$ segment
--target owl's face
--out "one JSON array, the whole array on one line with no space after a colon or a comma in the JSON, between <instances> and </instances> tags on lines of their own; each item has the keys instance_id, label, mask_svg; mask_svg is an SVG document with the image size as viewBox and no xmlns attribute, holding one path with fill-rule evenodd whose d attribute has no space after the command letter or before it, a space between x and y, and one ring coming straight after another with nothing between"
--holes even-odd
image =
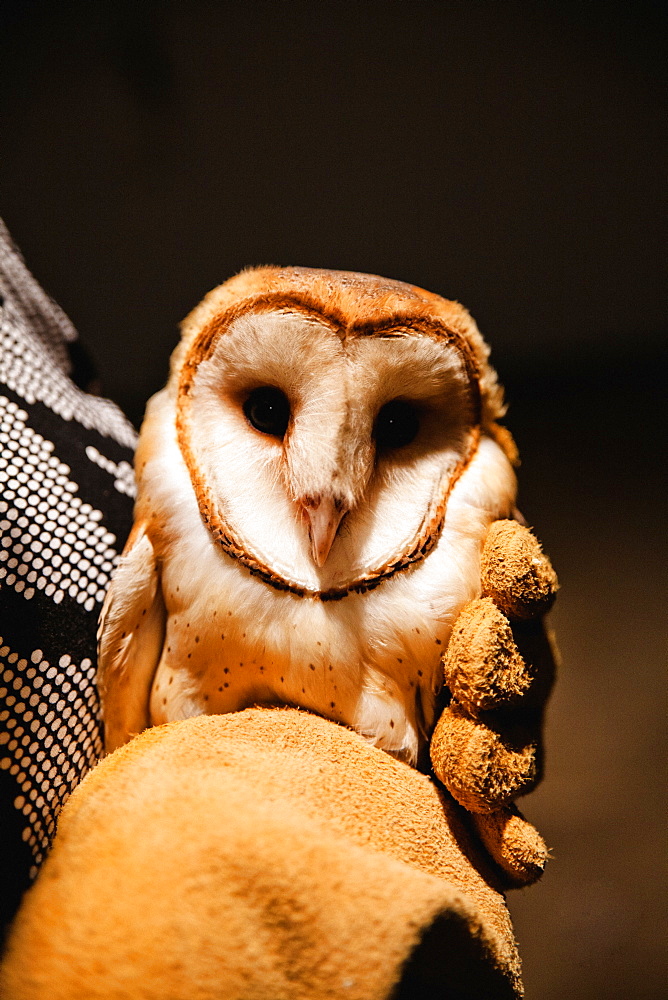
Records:
<instances>
[{"instance_id":1,"label":"owl's face","mask_svg":"<svg viewBox=\"0 0 668 1000\"><path fill-rule=\"evenodd\" d=\"M405 285L359 276L295 270L271 272L272 290L215 302L209 298L186 323L184 342L174 364L171 387L176 402L178 439L204 519L223 549L276 588L332 598L373 586L425 557L440 537L449 491L472 458L497 385L488 377L487 392L481 374L486 358L473 323L462 308ZM234 280L261 283L262 271ZM451 315L440 317L433 301L449 306Z\"/></svg>"}]
</instances>

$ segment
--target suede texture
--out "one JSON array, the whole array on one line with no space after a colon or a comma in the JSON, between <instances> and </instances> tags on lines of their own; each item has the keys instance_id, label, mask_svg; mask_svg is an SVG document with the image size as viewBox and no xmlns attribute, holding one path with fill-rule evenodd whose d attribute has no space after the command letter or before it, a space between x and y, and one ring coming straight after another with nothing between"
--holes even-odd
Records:
<instances>
[{"instance_id":1,"label":"suede texture","mask_svg":"<svg viewBox=\"0 0 668 1000\"><path fill-rule=\"evenodd\" d=\"M205 1000L349 997L366 1000L394 997L521 997L519 960L501 888L483 853L476 855L463 811L431 780L334 723L294 709L249 709L232 715L203 717L148 730L99 764L75 792L63 812L54 848L16 920L0 978L0 995L8 1000L114 1000Z\"/></svg>"}]
</instances>

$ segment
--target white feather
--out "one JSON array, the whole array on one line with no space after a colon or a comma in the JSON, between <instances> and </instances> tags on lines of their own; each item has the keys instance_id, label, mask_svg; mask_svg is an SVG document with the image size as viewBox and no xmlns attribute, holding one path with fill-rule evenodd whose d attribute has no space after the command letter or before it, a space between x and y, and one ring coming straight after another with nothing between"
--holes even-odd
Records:
<instances>
[{"instance_id":1,"label":"white feather","mask_svg":"<svg viewBox=\"0 0 668 1000\"><path fill-rule=\"evenodd\" d=\"M112 750L126 742L129 735L137 734L144 730L150 721L148 694L162 650L166 616L159 585L158 571L151 542L141 525L136 525L116 569L101 612L99 632L98 683L105 710L105 742L108 750Z\"/></svg>"}]
</instances>

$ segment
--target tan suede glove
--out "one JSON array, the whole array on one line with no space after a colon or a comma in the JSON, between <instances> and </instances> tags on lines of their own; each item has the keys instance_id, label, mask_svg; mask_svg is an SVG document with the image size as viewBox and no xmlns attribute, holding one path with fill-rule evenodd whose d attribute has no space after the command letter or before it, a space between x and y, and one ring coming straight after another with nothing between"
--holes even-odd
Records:
<instances>
[{"instance_id":1,"label":"tan suede glove","mask_svg":"<svg viewBox=\"0 0 668 1000\"><path fill-rule=\"evenodd\" d=\"M434 771L455 799L471 813L479 837L505 875L509 886L526 886L541 876L548 854L544 841L513 805L515 799L531 790L542 779L542 726L545 704L554 680L556 648L542 618L554 601L558 584L553 568L532 533L515 520L494 521L487 536L481 556L482 597L467 604L457 619L443 661L445 681L452 697L437 724L430 746Z\"/></svg>"}]
</instances>

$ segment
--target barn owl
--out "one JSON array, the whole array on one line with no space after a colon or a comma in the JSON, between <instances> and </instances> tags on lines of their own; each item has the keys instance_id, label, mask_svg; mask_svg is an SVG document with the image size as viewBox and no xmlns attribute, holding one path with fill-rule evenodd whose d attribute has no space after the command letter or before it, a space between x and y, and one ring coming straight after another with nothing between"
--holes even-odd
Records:
<instances>
[{"instance_id":1,"label":"barn owl","mask_svg":"<svg viewBox=\"0 0 668 1000\"><path fill-rule=\"evenodd\" d=\"M469 314L461 305L402 282L349 272L273 267L248 270L213 290L185 320L167 386L149 401L135 462L138 492L134 525L101 614L99 676L108 751L147 727L200 714L233 712L255 704L299 706L346 725L390 753L414 764L432 729L442 677L441 658L459 610L480 593L480 548L491 521L512 515L516 489L510 436L496 423L503 413L502 391L487 360L489 351Z\"/></svg>"}]
</instances>

